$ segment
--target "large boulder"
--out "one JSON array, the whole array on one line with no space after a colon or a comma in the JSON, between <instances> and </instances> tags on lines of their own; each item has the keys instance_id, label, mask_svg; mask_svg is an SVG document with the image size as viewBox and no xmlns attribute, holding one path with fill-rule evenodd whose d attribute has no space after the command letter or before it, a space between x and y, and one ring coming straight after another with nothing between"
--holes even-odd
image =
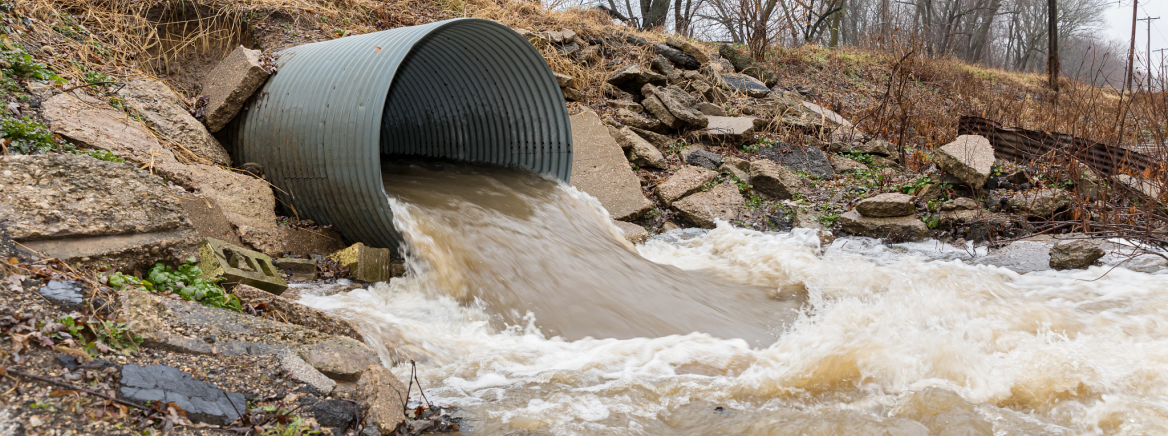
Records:
<instances>
[{"instance_id":1,"label":"large boulder","mask_svg":"<svg viewBox=\"0 0 1168 436\"><path fill-rule=\"evenodd\" d=\"M745 143L753 140L755 132L754 125L754 118L740 117L712 116L708 116L708 125L703 129L696 132L699 138L707 139L714 143L735 145Z\"/></svg>"},{"instance_id":2,"label":"large boulder","mask_svg":"<svg viewBox=\"0 0 1168 436\"><path fill-rule=\"evenodd\" d=\"M36 252L71 262L85 261L130 270L146 268L156 260L178 260L194 254L198 235L186 219L174 191L160 178L129 164L109 162L74 154L29 155L0 156L0 226L5 227L11 239Z\"/></svg>"},{"instance_id":3,"label":"large boulder","mask_svg":"<svg viewBox=\"0 0 1168 436\"><path fill-rule=\"evenodd\" d=\"M878 218L862 216L859 212L853 209L839 216L839 222L843 230L848 233L876 238L887 238L905 241L917 241L925 239L928 235L928 227L922 221L911 216Z\"/></svg>"},{"instance_id":4,"label":"large boulder","mask_svg":"<svg viewBox=\"0 0 1168 436\"><path fill-rule=\"evenodd\" d=\"M896 193L885 193L861 200L857 203L855 208L862 216L879 218L908 216L913 215L916 211L912 196L906 194Z\"/></svg>"},{"instance_id":5,"label":"large boulder","mask_svg":"<svg viewBox=\"0 0 1168 436\"><path fill-rule=\"evenodd\" d=\"M1020 192L1011 197L1007 201L1007 205L1016 211L1021 214L1044 218L1050 218L1058 211L1067 207L1071 204L1072 198L1070 194L1060 189L1050 188Z\"/></svg>"},{"instance_id":6,"label":"large boulder","mask_svg":"<svg viewBox=\"0 0 1168 436\"><path fill-rule=\"evenodd\" d=\"M1064 241L1059 243L1050 249L1050 255L1049 266L1053 269L1059 270L1072 269L1082 269L1090 266L1105 255L1104 251L1099 245L1092 241L1088 240L1074 240L1070 241Z\"/></svg>"},{"instance_id":7,"label":"large boulder","mask_svg":"<svg viewBox=\"0 0 1168 436\"><path fill-rule=\"evenodd\" d=\"M251 50L239 46L216 66L207 76L203 88L208 98L208 103L205 113L205 124L212 133L220 131L239 113L247 99L259 89L270 75L260 58L263 53L258 50Z\"/></svg>"},{"instance_id":8,"label":"large boulder","mask_svg":"<svg viewBox=\"0 0 1168 436\"><path fill-rule=\"evenodd\" d=\"M750 163L750 171L751 184L754 190L777 199L789 199L799 192L803 184L800 178L781 166L769 160L757 160Z\"/></svg>"},{"instance_id":9,"label":"large boulder","mask_svg":"<svg viewBox=\"0 0 1168 436\"><path fill-rule=\"evenodd\" d=\"M180 154L188 152L197 159L203 159L205 163L227 166L231 166L231 159L228 153L203 125L186 110L182 101L164 84L157 81L136 79L128 82L119 93L123 101L131 107L166 138L182 147Z\"/></svg>"},{"instance_id":10,"label":"large boulder","mask_svg":"<svg viewBox=\"0 0 1168 436\"><path fill-rule=\"evenodd\" d=\"M631 93L638 93L645 84L663 85L668 81L666 76L646 70L636 65L630 65L618 71L607 79L607 83L624 91Z\"/></svg>"},{"instance_id":11,"label":"large boulder","mask_svg":"<svg viewBox=\"0 0 1168 436\"><path fill-rule=\"evenodd\" d=\"M746 210L745 201L736 188L725 184L719 184L708 190L690 195L672 203L672 207L680 213L683 218L700 227L713 228L716 220L732 221L741 219Z\"/></svg>"},{"instance_id":12,"label":"large boulder","mask_svg":"<svg viewBox=\"0 0 1168 436\"><path fill-rule=\"evenodd\" d=\"M956 177L972 188L979 189L984 186L991 173L993 164L995 160L993 149L988 140L982 136L972 135L961 135L954 141L938 149L933 155L933 159L941 170Z\"/></svg>"},{"instance_id":13,"label":"large boulder","mask_svg":"<svg viewBox=\"0 0 1168 436\"><path fill-rule=\"evenodd\" d=\"M665 44L655 44L653 47L654 51L674 63L677 67L689 70L695 70L701 67L701 63L691 55L685 52Z\"/></svg>"},{"instance_id":14,"label":"large boulder","mask_svg":"<svg viewBox=\"0 0 1168 436\"><path fill-rule=\"evenodd\" d=\"M772 147L760 148L758 154L777 162L792 171L797 171L823 178L830 178L835 176L835 172L827 157L818 147L812 146L801 147L782 142Z\"/></svg>"},{"instance_id":15,"label":"large boulder","mask_svg":"<svg viewBox=\"0 0 1168 436\"><path fill-rule=\"evenodd\" d=\"M242 394L224 391L213 384L199 380L190 374L166 365L155 365L143 366L129 363L121 368L119 396L123 399L141 403L149 402L163 404L172 403L185 412L185 416L193 421L217 425L226 425L238 419L241 413L247 410L247 401Z\"/></svg>"},{"instance_id":16,"label":"large boulder","mask_svg":"<svg viewBox=\"0 0 1168 436\"><path fill-rule=\"evenodd\" d=\"M656 192L659 198L668 206L673 202L685 196L698 191L704 186L717 178L717 173L708 169L690 165L686 165L662 182L656 186Z\"/></svg>"},{"instance_id":17,"label":"large boulder","mask_svg":"<svg viewBox=\"0 0 1168 436\"><path fill-rule=\"evenodd\" d=\"M640 216L652 208L652 203L642 194L639 180L633 172L625 155L595 112L585 111L571 117L574 151L571 185L597 198L614 219L632 219Z\"/></svg>"}]
</instances>

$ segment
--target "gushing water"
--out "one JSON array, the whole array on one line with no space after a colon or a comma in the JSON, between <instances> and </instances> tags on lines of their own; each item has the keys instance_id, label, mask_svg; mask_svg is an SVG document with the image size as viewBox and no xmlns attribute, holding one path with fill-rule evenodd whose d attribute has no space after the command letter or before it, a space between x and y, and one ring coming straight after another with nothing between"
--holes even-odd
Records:
<instances>
[{"instance_id":1,"label":"gushing water","mask_svg":"<svg viewBox=\"0 0 1168 436\"><path fill-rule=\"evenodd\" d=\"M410 276L326 298L304 295L301 302L352 319L367 337L421 362L418 373L432 401L459 406L468 420L467 432L482 434L664 434L859 435L1168 434L1168 276L1101 266L1082 271L1017 274L998 267L969 265L966 251L934 242L886 246L865 238L843 238L824 248L811 232L763 233L722 224L710 232L674 231L629 250L596 201L562 184L517 172L461 168L430 169L416 166L385 171L396 223L408 241Z\"/></svg>"}]
</instances>

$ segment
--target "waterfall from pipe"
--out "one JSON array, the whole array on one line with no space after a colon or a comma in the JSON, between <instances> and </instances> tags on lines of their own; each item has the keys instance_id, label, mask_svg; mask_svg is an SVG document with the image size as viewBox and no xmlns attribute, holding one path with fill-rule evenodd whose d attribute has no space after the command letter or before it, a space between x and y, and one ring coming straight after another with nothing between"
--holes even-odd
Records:
<instances>
[{"instance_id":1,"label":"waterfall from pipe","mask_svg":"<svg viewBox=\"0 0 1168 436\"><path fill-rule=\"evenodd\" d=\"M633 247L625 242L595 199L553 180L512 170L431 163L386 167L383 171L397 227L407 239L408 276L342 294L323 296L302 293L301 302L351 320L371 342L392 347L392 356L419 360L418 375L431 401L458 406L466 421L464 432L475 434L646 434L857 435L1168 434L1168 275L1143 273L1108 265L1077 271L1018 274L998 267L970 265L968 251L935 242L886 245L867 238L842 238L823 248L813 232L763 233L722 224L712 231L674 231Z\"/></svg>"}]
</instances>

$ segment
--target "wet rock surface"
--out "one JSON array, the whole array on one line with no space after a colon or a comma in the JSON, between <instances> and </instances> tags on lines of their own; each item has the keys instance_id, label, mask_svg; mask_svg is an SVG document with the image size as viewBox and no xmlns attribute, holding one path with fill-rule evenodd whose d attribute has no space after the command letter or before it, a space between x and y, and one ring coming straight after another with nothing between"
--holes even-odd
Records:
<instances>
[{"instance_id":1,"label":"wet rock surface","mask_svg":"<svg viewBox=\"0 0 1168 436\"><path fill-rule=\"evenodd\" d=\"M667 205L685 196L696 192L705 185L715 180L718 174L714 171L702 167L690 165L686 165L677 171L663 182L656 186L656 192L659 198Z\"/></svg>"},{"instance_id":2,"label":"wet rock surface","mask_svg":"<svg viewBox=\"0 0 1168 436\"><path fill-rule=\"evenodd\" d=\"M146 366L131 364L122 367L119 393L122 398L140 403L149 402L173 403L183 409L193 421L219 425L224 425L236 420L247 407L247 402L242 394L224 391L211 384L196 379L189 374L172 367L163 365L150 365Z\"/></svg>"},{"instance_id":3,"label":"wet rock surface","mask_svg":"<svg viewBox=\"0 0 1168 436\"><path fill-rule=\"evenodd\" d=\"M713 228L716 220L733 221L741 218L745 210L745 202L736 188L725 184L719 184L708 190L687 196L677 201L673 202L672 207L680 213L683 218L700 227Z\"/></svg>"},{"instance_id":4,"label":"wet rock surface","mask_svg":"<svg viewBox=\"0 0 1168 436\"><path fill-rule=\"evenodd\" d=\"M639 225L622 221L614 221L614 224L623 232L625 239L632 243L637 244L645 242L650 236L647 230L643 227Z\"/></svg>"},{"instance_id":5,"label":"wet rock surface","mask_svg":"<svg viewBox=\"0 0 1168 436\"><path fill-rule=\"evenodd\" d=\"M1007 205L1021 214L1039 217L1050 218L1057 212L1069 206L1072 200L1071 196L1067 192L1057 189L1044 189L1018 193L1007 200Z\"/></svg>"},{"instance_id":6,"label":"wet rock surface","mask_svg":"<svg viewBox=\"0 0 1168 436\"><path fill-rule=\"evenodd\" d=\"M405 404L401 401L406 395L406 386L387 368L380 366L372 366L366 370L357 384L355 398L367 407L365 416L367 424L372 424L380 430L381 435L390 435L399 424L404 421L404 414Z\"/></svg>"},{"instance_id":7,"label":"wet rock surface","mask_svg":"<svg viewBox=\"0 0 1168 436\"><path fill-rule=\"evenodd\" d=\"M283 370L288 373L290 377L304 383L320 395L326 395L333 391L337 386L337 382L329 378L321 372L308 363L295 352L290 350L282 350L277 353L277 357Z\"/></svg>"},{"instance_id":8,"label":"wet rock surface","mask_svg":"<svg viewBox=\"0 0 1168 436\"><path fill-rule=\"evenodd\" d=\"M897 217L913 215L916 211L912 196L906 194L894 193L884 193L859 201L856 205L856 211L866 217L873 217L877 218L888 217Z\"/></svg>"},{"instance_id":9,"label":"wet rock surface","mask_svg":"<svg viewBox=\"0 0 1168 436\"><path fill-rule=\"evenodd\" d=\"M50 280L47 284L38 289L38 293L45 298L50 301L61 306L67 310L78 310L82 308L84 300L84 295L82 294L83 284L77 281Z\"/></svg>"},{"instance_id":10,"label":"wet rock surface","mask_svg":"<svg viewBox=\"0 0 1168 436\"><path fill-rule=\"evenodd\" d=\"M311 407L310 411L320 425L334 428L347 429L355 425L359 416L359 407L355 402L340 400L326 400L318 402Z\"/></svg>"},{"instance_id":11,"label":"wet rock surface","mask_svg":"<svg viewBox=\"0 0 1168 436\"><path fill-rule=\"evenodd\" d=\"M925 239L928 235L928 228L924 222L911 216L891 217L876 218L863 216L854 209L840 215L839 222L842 229L848 233L875 238L888 238L901 241L917 241Z\"/></svg>"},{"instance_id":12,"label":"wet rock surface","mask_svg":"<svg viewBox=\"0 0 1168 436\"><path fill-rule=\"evenodd\" d=\"M1105 251L1096 242L1088 240L1073 240L1060 242L1050 248L1049 257L1050 255L1049 265L1051 269L1059 270L1074 269L1083 269L1089 267L1105 255Z\"/></svg>"},{"instance_id":13,"label":"wet rock surface","mask_svg":"<svg viewBox=\"0 0 1168 436\"><path fill-rule=\"evenodd\" d=\"M641 194L640 184L621 148L610 135L608 129L594 112L587 111L571 117L574 151L572 174L572 185L596 197L615 219L637 218L652 208L652 203Z\"/></svg>"},{"instance_id":14,"label":"wet rock surface","mask_svg":"<svg viewBox=\"0 0 1168 436\"><path fill-rule=\"evenodd\" d=\"M304 360L325 375L335 380L352 382L358 380L363 372L370 366L380 364L380 360L377 355L364 344L351 338L337 336L316 343L298 347L298 353Z\"/></svg>"}]
</instances>

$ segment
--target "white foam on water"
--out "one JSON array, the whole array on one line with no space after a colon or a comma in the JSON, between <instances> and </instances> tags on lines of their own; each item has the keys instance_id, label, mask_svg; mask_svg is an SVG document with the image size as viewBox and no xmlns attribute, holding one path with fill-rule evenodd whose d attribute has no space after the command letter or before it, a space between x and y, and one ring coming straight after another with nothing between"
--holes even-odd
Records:
<instances>
[{"instance_id":1,"label":"white foam on water","mask_svg":"<svg viewBox=\"0 0 1168 436\"><path fill-rule=\"evenodd\" d=\"M717 338L703 333L627 339L586 338L572 341L544 335L530 315L524 324L496 330L482 307L436 291L422 260L413 259L412 276L335 296L302 296L302 303L352 319L367 337L427 358L417 369L430 400L460 407L470 433L493 434L525 429L564 434L931 434L947 428L955 434L1168 434L1168 277L1109 267L1018 274L1002 268L965 263L979 253L934 242L888 246L866 238L843 238L824 248L812 232L764 233L721 224L716 229L684 238L655 238L635 248L646 259L744 284L776 288L796 281L806 285L807 302L801 315L768 347L751 347L745 340ZM422 237L404 204L394 203L399 228L416 243ZM404 377L409 367L398 366L395 373Z\"/></svg>"}]
</instances>

